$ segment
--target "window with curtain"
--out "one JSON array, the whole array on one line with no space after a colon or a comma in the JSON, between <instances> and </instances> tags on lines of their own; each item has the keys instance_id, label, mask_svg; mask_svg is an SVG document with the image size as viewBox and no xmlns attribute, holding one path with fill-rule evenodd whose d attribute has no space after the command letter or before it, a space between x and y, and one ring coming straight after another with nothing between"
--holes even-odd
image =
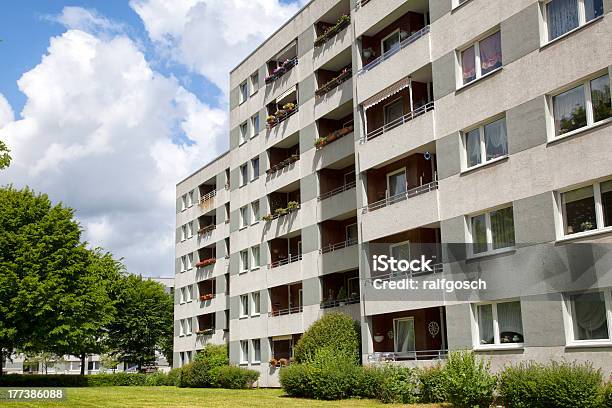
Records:
<instances>
[{"instance_id":1,"label":"window with curtain","mask_svg":"<svg viewBox=\"0 0 612 408\"><path fill-rule=\"evenodd\" d=\"M481 129L477 128L465 133L465 142L467 154L467 163L468 167L472 167L481 163L481 145L480 130Z\"/></svg>"},{"instance_id":2,"label":"window with curtain","mask_svg":"<svg viewBox=\"0 0 612 408\"><path fill-rule=\"evenodd\" d=\"M252 166L252 176L253 180L259 177L260 173L259 172L259 157L256 157L251 160Z\"/></svg>"},{"instance_id":3,"label":"window with curtain","mask_svg":"<svg viewBox=\"0 0 612 408\"><path fill-rule=\"evenodd\" d=\"M474 216L470 218L470 231L472 238L472 254L475 255L494 251L506 248L510 248L514 247L515 243L513 216L513 207L511 206Z\"/></svg>"},{"instance_id":4,"label":"window with curtain","mask_svg":"<svg viewBox=\"0 0 612 408\"><path fill-rule=\"evenodd\" d=\"M253 352L253 358L252 363L257 363L261 362L261 346L260 339L254 339L252 340Z\"/></svg>"},{"instance_id":5,"label":"window with curtain","mask_svg":"<svg viewBox=\"0 0 612 408\"><path fill-rule=\"evenodd\" d=\"M570 296L571 311L574 335L574 340L600 340L609 338L608 330L607 313L604 294L603 292L578 294Z\"/></svg>"},{"instance_id":6,"label":"window with curtain","mask_svg":"<svg viewBox=\"0 0 612 408\"><path fill-rule=\"evenodd\" d=\"M240 252L240 256L242 265L242 271L247 271L249 268L249 262L248 251L246 250L244 250Z\"/></svg>"},{"instance_id":7,"label":"window with curtain","mask_svg":"<svg viewBox=\"0 0 612 408\"><path fill-rule=\"evenodd\" d=\"M240 360L241 364L247 364L248 362L248 340L241 340L240 343L240 351L241 349L240 356Z\"/></svg>"},{"instance_id":8,"label":"window with curtain","mask_svg":"<svg viewBox=\"0 0 612 408\"><path fill-rule=\"evenodd\" d=\"M612 181L608 181L601 184L601 189L600 187L601 194L602 212L603 210L604 227L608 227L612 226Z\"/></svg>"},{"instance_id":9,"label":"window with curtain","mask_svg":"<svg viewBox=\"0 0 612 408\"><path fill-rule=\"evenodd\" d=\"M481 345L491 344L495 344L494 327L492 305L477 305L478 314L477 312L478 319L479 341Z\"/></svg>"},{"instance_id":10,"label":"window with curtain","mask_svg":"<svg viewBox=\"0 0 612 408\"><path fill-rule=\"evenodd\" d=\"M499 31L475 43L461 52L461 64L463 80L464 85L469 83L500 68L501 68L502 62L501 33Z\"/></svg>"},{"instance_id":11,"label":"window with curtain","mask_svg":"<svg viewBox=\"0 0 612 408\"><path fill-rule=\"evenodd\" d=\"M388 197L393 197L405 193L407 188L406 184L407 182L406 175L406 171L404 168L402 171L391 173L387 175L388 184L387 189L388 187Z\"/></svg>"},{"instance_id":12,"label":"window with curtain","mask_svg":"<svg viewBox=\"0 0 612 408\"><path fill-rule=\"evenodd\" d=\"M255 315L259 315L260 313L261 308L260 307L260 293L258 292L253 292L251 296L252 296L253 309L252 314Z\"/></svg>"},{"instance_id":13,"label":"window with curtain","mask_svg":"<svg viewBox=\"0 0 612 408\"><path fill-rule=\"evenodd\" d=\"M403 103L401 98L393 102L392 102L384 107L384 112L385 126L400 119L403 115Z\"/></svg>"},{"instance_id":14,"label":"window with curtain","mask_svg":"<svg viewBox=\"0 0 612 408\"><path fill-rule=\"evenodd\" d=\"M548 41L551 41L577 28L582 24L587 23L592 20L603 15L603 0L584 0L584 7L579 6L579 0L552 0L545 4L545 12L546 22L548 29Z\"/></svg>"},{"instance_id":15,"label":"window with curtain","mask_svg":"<svg viewBox=\"0 0 612 408\"><path fill-rule=\"evenodd\" d=\"M466 168L470 168L508 155L508 149L506 123L505 117L463 133L466 156Z\"/></svg>"},{"instance_id":16,"label":"window with curtain","mask_svg":"<svg viewBox=\"0 0 612 408\"><path fill-rule=\"evenodd\" d=\"M388 36L382 40L382 46L383 54L388 54L396 52L400 47L400 32L396 31Z\"/></svg>"},{"instance_id":17,"label":"window with curtain","mask_svg":"<svg viewBox=\"0 0 612 408\"><path fill-rule=\"evenodd\" d=\"M612 227L612 180L608 180L584 187L560 193L561 211L565 235L569 235L584 232L600 230L605 228Z\"/></svg>"},{"instance_id":18,"label":"window with curtain","mask_svg":"<svg viewBox=\"0 0 612 408\"><path fill-rule=\"evenodd\" d=\"M474 47L472 46L461 53L462 70L463 84L469 83L476 79L476 69L475 54Z\"/></svg>"},{"instance_id":19,"label":"window with curtain","mask_svg":"<svg viewBox=\"0 0 612 408\"><path fill-rule=\"evenodd\" d=\"M252 268L256 268L260 266L260 246L255 246L251 248L252 253L253 263Z\"/></svg>"},{"instance_id":20,"label":"window with curtain","mask_svg":"<svg viewBox=\"0 0 612 408\"><path fill-rule=\"evenodd\" d=\"M252 214L253 216L253 221L258 221L260 220L259 201L255 201L251 203Z\"/></svg>"},{"instance_id":21,"label":"window with curtain","mask_svg":"<svg viewBox=\"0 0 612 408\"><path fill-rule=\"evenodd\" d=\"M476 321L478 332L478 344L481 346L511 344L520 344L524 343L524 338L522 322L521 308L519 300L511 302L501 302L499 303L476 305Z\"/></svg>"},{"instance_id":22,"label":"window with curtain","mask_svg":"<svg viewBox=\"0 0 612 408\"><path fill-rule=\"evenodd\" d=\"M610 88L610 80L608 75L605 75L590 81L591 95L594 122L598 122L612 117L612 102Z\"/></svg>"},{"instance_id":23,"label":"window with curtain","mask_svg":"<svg viewBox=\"0 0 612 408\"><path fill-rule=\"evenodd\" d=\"M243 317L247 317L249 312L248 295L244 294L246 295L240 295L240 308L241 306L240 312L240 316Z\"/></svg>"},{"instance_id":24,"label":"window with curtain","mask_svg":"<svg viewBox=\"0 0 612 408\"><path fill-rule=\"evenodd\" d=\"M402 353L407 353L415 351L415 344L414 321L412 318L406 318L402 319L394 319L394 334L395 352Z\"/></svg>"}]
</instances>

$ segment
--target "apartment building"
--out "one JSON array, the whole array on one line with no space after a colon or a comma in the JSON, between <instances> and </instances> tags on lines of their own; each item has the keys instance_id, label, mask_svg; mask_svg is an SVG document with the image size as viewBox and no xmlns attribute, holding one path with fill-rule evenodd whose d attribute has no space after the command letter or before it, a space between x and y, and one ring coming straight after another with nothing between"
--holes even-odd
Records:
<instances>
[{"instance_id":1,"label":"apartment building","mask_svg":"<svg viewBox=\"0 0 612 408\"><path fill-rule=\"evenodd\" d=\"M278 371L291 360L293 346L309 325L325 313L339 309L361 323L363 363L387 361L420 366L444 359L449 349L472 349L491 358L494 368L513 361L565 358L591 362L609 372L612 368L612 170L612 114L610 92L612 69L612 2L608 0L313 0L230 72L230 150L177 185L175 365L188 363L206 343L228 343L231 362L261 371L260 386L278 386ZM382 254L411 259L424 254L436 261L432 273L412 278L484 279L489 289L476 293L406 293L375 290L375 278L401 279L372 269L372 256Z\"/></svg>"}]
</instances>

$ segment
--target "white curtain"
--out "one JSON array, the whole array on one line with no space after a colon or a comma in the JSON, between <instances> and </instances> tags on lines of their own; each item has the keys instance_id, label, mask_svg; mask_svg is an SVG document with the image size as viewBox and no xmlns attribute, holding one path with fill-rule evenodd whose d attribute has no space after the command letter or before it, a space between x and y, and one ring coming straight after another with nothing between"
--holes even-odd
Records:
<instances>
[{"instance_id":1,"label":"white curtain","mask_svg":"<svg viewBox=\"0 0 612 408\"><path fill-rule=\"evenodd\" d=\"M578 26L578 0L553 0L547 4L547 15L549 36L549 40L552 40L570 31Z\"/></svg>"},{"instance_id":2,"label":"white curtain","mask_svg":"<svg viewBox=\"0 0 612 408\"><path fill-rule=\"evenodd\" d=\"M395 320L395 336L396 352L409 352L415 350L414 325L414 321L411 319L407 319L405 320Z\"/></svg>"},{"instance_id":3,"label":"white curtain","mask_svg":"<svg viewBox=\"0 0 612 408\"><path fill-rule=\"evenodd\" d=\"M484 132L486 150L487 160L490 160L507 155L507 134L505 117L504 118L484 126Z\"/></svg>"},{"instance_id":4,"label":"white curtain","mask_svg":"<svg viewBox=\"0 0 612 408\"><path fill-rule=\"evenodd\" d=\"M493 314L492 316L492 305L480 305L477 307L478 313L478 324L481 344L494 344Z\"/></svg>"},{"instance_id":5,"label":"white curtain","mask_svg":"<svg viewBox=\"0 0 612 408\"><path fill-rule=\"evenodd\" d=\"M553 98L553 107L555 123L556 134L560 135L567 132L587 125L586 119L584 87L582 85L558 95Z\"/></svg>"},{"instance_id":6,"label":"white curtain","mask_svg":"<svg viewBox=\"0 0 612 408\"><path fill-rule=\"evenodd\" d=\"M572 296L573 316L575 333L574 334L576 340L604 339L608 338L608 330L605 303L603 293L600 292L596 293L589 293Z\"/></svg>"},{"instance_id":7,"label":"white curtain","mask_svg":"<svg viewBox=\"0 0 612 408\"><path fill-rule=\"evenodd\" d=\"M506 332L517 333L523 336L523 328L522 323L520 302L509 302L507 303L501 303L497 304L497 313L500 335ZM517 342L522 341L522 338L516 341Z\"/></svg>"},{"instance_id":8,"label":"white curtain","mask_svg":"<svg viewBox=\"0 0 612 408\"><path fill-rule=\"evenodd\" d=\"M513 246L515 241L513 219L513 207L508 207L500 210L492 211L490 215L491 229L493 245L493 249L503 248Z\"/></svg>"},{"instance_id":9,"label":"white curtain","mask_svg":"<svg viewBox=\"0 0 612 408\"><path fill-rule=\"evenodd\" d=\"M480 135L479 129L475 129L466 133L466 140L467 154L468 166L473 166L481 163Z\"/></svg>"}]
</instances>

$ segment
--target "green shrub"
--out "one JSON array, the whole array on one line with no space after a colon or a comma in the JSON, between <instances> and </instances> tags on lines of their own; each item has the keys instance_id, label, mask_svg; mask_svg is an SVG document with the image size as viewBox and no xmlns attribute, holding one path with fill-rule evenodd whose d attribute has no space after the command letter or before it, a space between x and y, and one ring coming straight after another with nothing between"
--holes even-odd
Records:
<instances>
[{"instance_id":1,"label":"green shrub","mask_svg":"<svg viewBox=\"0 0 612 408\"><path fill-rule=\"evenodd\" d=\"M417 393L419 385L418 377L416 374L416 370L408 367L403 367L395 365L387 365L380 368L383 379L380 390L379 399L384 403L400 403L407 404L414 403L418 401Z\"/></svg>"},{"instance_id":2,"label":"green shrub","mask_svg":"<svg viewBox=\"0 0 612 408\"><path fill-rule=\"evenodd\" d=\"M145 380L145 386L171 386L175 384L170 380L169 373L165 373L160 371L149 374L147 374Z\"/></svg>"},{"instance_id":3,"label":"green shrub","mask_svg":"<svg viewBox=\"0 0 612 408\"><path fill-rule=\"evenodd\" d=\"M167 374L167 384L165 385L174 386L178 386L180 378L181 372L181 368L175 368L170 370Z\"/></svg>"},{"instance_id":4,"label":"green shrub","mask_svg":"<svg viewBox=\"0 0 612 408\"><path fill-rule=\"evenodd\" d=\"M87 380L88 386L98 387L107 386L145 386L148 375L140 373L132 373L118 372L113 374L104 374L104 373L86 376Z\"/></svg>"},{"instance_id":5,"label":"green shrub","mask_svg":"<svg viewBox=\"0 0 612 408\"><path fill-rule=\"evenodd\" d=\"M492 403L494 399L494 393L497 382L497 377L490 373L490 364L481 359L477 359L475 355L471 352L461 351L455 351L450 353L444 371L444 382L445 380L448 399L456 408L488 408Z\"/></svg>"},{"instance_id":6,"label":"green shrub","mask_svg":"<svg viewBox=\"0 0 612 408\"><path fill-rule=\"evenodd\" d=\"M346 314L337 312L333 312L325 315L314 323L303 335L294 348L295 358L296 362L301 363L309 363L317 360L317 353L322 353L324 349L333 350L334 358L350 361L357 364L360 360L360 337L358 325L351 317Z\"/></svg>"},{"instance_id":7,"label":"green shrub","mask_svg":"<svg viewBox=\"0 0 612 408\"><path fill-rule=\"evenodd\" d=\"M438 403L447 401L448 399L444 374L444 367L439 364L434 366L426 368L423 368L418 371L418 375L420 384L420 402L429 403Z\"/></svg>"},{"instance_id":8,"label":"green shrub","mask_svg":"<svg viewBox=\"0 0 612 408\"><path fill-rule=\"evenodd\" d=\"M612 381L610 381L601 388L601 406L605 408L612 408Z\"/></svg>"},{"instance_id":9,"label":"green shrub","mask_svg":"<svg viewBox=\"0 0 612 408\"><path fill-rule=\"evenodd\" d=\"M547 365L543 365L535 363L527 363L506 367L500 376L500 400L509 408L520 408L527 407L542 408L554 406L560 408L570 407L577 408L592 408L601 406L599 391L602 383L601 370L596 370L589 364L584 364L561 362L553 362Z\"/></svg>"},{"instance_id":10,"label":"green shrub","mask_svg":"<svg viewBox=\"0 0 612 408\"><path fill-rule=\"evenodd\" d=\"M252 387L259 377L259 372L254 370L242 368L234 366L224 366L215 368L210 372L213 379L213 386L218 388L237 389L244 389Z\"/></svg>"},{"instance_id":11,"label":"green shrub","mask_svg":"<svg viewBox=\"0 0 612 408\"><path fill-rule=\"evenodd\" d=\"M372 366L364 366L360 371L357 379L358 385L355 391L355 397L367 398L372 399L376 399L380 397L380 392L384 378L384 372L380 368Z\"/></svg>"},{"instance_id":12,"label":"green shrub","mask_svg":"<svg viewBox=\"0 0 612 408\"><path fill-rule=\"evenodd\" d=\"M178 383L178 387L199 388L212 387L214 380L212 373L214 369L229 365L229 360L227 352L227 346L223 345L214 345L210 344L198 352L193 362L182 367Z\"/></svg>"},{"instance_id":13,"label":"green shrub","mask_svg":"<svg viewBox=\"0 0 612 408\"><path fill-rule=\"evenodd\" d=\"M280 369L279 378L281 386L286 394L293 397L300 397L304 398L313 396L313 388L311 383L311 379L314 378L314 372L315 368L310 365L302 364L293 364Z\"/></svg>"}]
</instances>

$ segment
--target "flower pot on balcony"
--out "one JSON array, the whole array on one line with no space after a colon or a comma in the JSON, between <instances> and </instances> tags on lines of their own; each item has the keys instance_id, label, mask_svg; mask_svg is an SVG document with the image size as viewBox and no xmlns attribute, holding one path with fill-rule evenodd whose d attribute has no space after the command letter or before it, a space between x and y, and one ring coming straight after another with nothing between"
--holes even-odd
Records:
<instances>
[{"instance_id":1,"label":"flower pot on balcony","mask_svg":"<svg viewBox=\"0 0 612 408\"><path fill-rule=\"evenodd\" d=\"M327 138L323 137L321 137L316 139L315 140L314 145L317 149L321 149L323 147L327 144Z\"/></svg>"},{"instance_id":2,"label":"flower pot on balcony","mask_svg":"<svg viewBox=\"0 0 612 408\"><path fill-rule=\"evenodd\" d=\"M274 358L272 358L271 360L270 358L269 365L272 367L276 367L278 365L278 361Z\"/></svg>"}]
</instances>

